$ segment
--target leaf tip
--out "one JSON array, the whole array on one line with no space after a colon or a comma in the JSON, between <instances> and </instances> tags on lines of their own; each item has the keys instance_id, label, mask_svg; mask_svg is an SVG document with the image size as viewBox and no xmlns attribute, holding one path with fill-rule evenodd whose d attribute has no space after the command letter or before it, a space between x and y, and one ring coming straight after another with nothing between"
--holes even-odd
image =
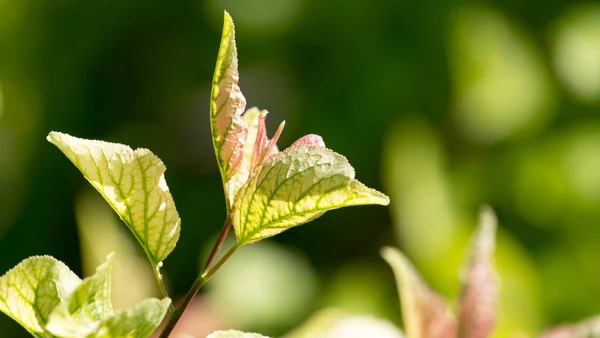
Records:
<instances>
[{"instance_id":1,"label":"leaf tip","mask_svg":"<svg viewBox=\"0 0 600 338\"><path fill-rule=\"evenodd\" d=\"M224 11L224 26L227 27L232 27L233 29L234 25L233 20L230 14L225 10Z\"/></svg>"},{"instance_id":2,"label":"leaf tip","mask_svg":"<svg viewBox=\"0 0 600 338\"><path fill-rule=\"evenodd\" d=\"M398 250L390 246L385 246L380 249L380 256L385 260L388 262L391 261L393 256L397 254L396 251Z\"/></svg>"},{"instance_id":3,"label":"leaf tip","mask_svg":"<svg viewBox=\"0 0 600 338\"><path fill-rule=\"evenodd\" d=\"M46 140L56 145L57 141L65 134L59 132L53 131L52 131L47 135Z\"/></svg>"}]
</instances>

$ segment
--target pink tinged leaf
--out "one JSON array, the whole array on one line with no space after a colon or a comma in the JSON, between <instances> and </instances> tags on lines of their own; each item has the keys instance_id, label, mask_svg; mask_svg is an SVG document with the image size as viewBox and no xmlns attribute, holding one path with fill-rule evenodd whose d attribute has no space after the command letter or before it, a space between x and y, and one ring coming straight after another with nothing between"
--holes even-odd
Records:
<instances>
[{"instance_id":1,"label":"pink tinged leaf","mask_svg":"<svg viewBox=\"0 0 600 338\"><path fill-rule=\"evenodd\" d=\"M225 13L225 17L222 38L213 80L211 98L211 125L213 136L213 142L220 170L223 176L223 181L227 182L238 170L243 156L243 147L247 132L247 128L241 116L245 109L246 101L238 85L239 78L237 54L234 32L234 26L229 14Z\"/></svg>"},{"instance_id":2,"label":"pink tinged leaf","mask_svg":"<svg viewBox=\"0 0 600 338\"><path fill-rule=\"evenodd\" d=\"M224 145L221 151L221 157L227 160L228 165L226 168L226 176L229 180L239 169L243 159L243 148L247 135L248 130L243 120L240 116L235 116L231 125L230 131L227 135Z\"/></svg>"},{"instance_id":3,"label":"pink tinged leaf","mask_svg":"<svg viewBox=\"0 0 600 338\"><path fill-rule=\"evenodd\" d=\"M321 136L314 134L309 134L302 137L296 141L291 145L291 147L301 145L310 145L314 146L325 147L325 145L324 141Z\"/></svg>"},{"instance_id":4,"label":"pink tinged leaf","mask_svg":"<svg viewBox=\"0 0 600 338\"><path fill-rule=\"evenodd\" d=\"M541 334L539 338L596 338L600 337L600 316L596 316L587 319L579 323L573 324L564 324L546 331Z\"/></svg>"},{"instance_id":5,"label":"pink tinged leaf","mask_svg":"<svg viewBox=\"0 0 600 338\"><path fill-rule=\"evenodd\" d=\"M467 338L481 338L488 337L492 332L495 322L495 312L496 300L498 291L495 279L495 274L492 265L495 243L496 219L492 210L488 207L484 207L480 214L479 228L475 237L468 269L463 284L463 288L458 308L459 336Z\"/></svg>"},{"instance_id":6,"label":"pink tinged leaf","mask_svg":"<svg viewBox=\"0 0 600 338\"><path fill-rule=\"evenodd\" d=\"M267 113L268 112L263 110L259 115L258 130L256 140L254 144L254 148L252 156L251 168L254 168L262 163L265 159L274 154L278 152L276 144L282 132L285 125L285 120L281 123L272 139L271 138L270 142L266 135L267 134L266 129L265 121Z\"/></svg>"},{"instance_id":7,"label":"pink tinged leaf","mask_svg":"<svg viewBox=\"0 0 600 338\"><path fill-rule=\"evenodd\" d=\"M447 304L442 297L428 287L409 260L397 249L389 247L384 247L381 252L382 257L388 262L392 269L396 278L401 302L402 312L406 335L407 338L452 338L456 337L456 325L455 320Z\"/></svg>"},{"instance_id":8,"label":"pink tinged leaf","mask_svg":"<svg viewBox=\"0 0 600 338\"><path fill-rule=\"evenodd\" d=\"M258 125L258 129L253 151L252 155L251 168L256 167L261 161L260 159L262 151L268 144L268 140L266 134L266 126L265 122L267 111L263 110L259 115Z\"/></svg>"},{"instance_id":9,"label":"pink tinged leaf","mask_svg":"<svg viewBox=\"0 0 600 338\"><path fill-rule=\"evenodd\" d=\"M264 156L263 161L267 158L279 152L278 148L277 148L276 144L280 136L281 135L285 125L285 121L282 121L272 139L270 140L268 145L264 152Z\"/></svg>"}]
</instances>

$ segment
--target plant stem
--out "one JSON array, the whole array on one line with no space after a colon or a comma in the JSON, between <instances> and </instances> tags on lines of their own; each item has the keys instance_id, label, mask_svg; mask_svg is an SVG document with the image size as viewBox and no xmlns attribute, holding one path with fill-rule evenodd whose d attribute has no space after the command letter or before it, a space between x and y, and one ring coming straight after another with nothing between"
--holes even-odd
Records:
<instances>
[{"instance_id":1,"label":"plant stem","mask_svg":"<svg viewBox=\"0 0 600 338\"><path fill-rule=\"evenodd\" d=\"M229 231L232 225L231 218L228 214L223 225L223 227L220 233L217 241L211 251L203 269L202 272L206 272L211 266L221 249Z\"/></svg>"},{"instance_id":2,"label":"plant stem","mask_svg":"<svg viewBox=\"0 0 600 338\"><path fill-rule=\"evenodd\" d=\"M216 264L212 269L204 271L200 274L199 274L194 283L186 295L181 305L176 308L159 337L162 338L167 338L173 330L187 308L197 293L212 277L233 254L241 245L236 243Z\"/></svg>"}]
</instances>

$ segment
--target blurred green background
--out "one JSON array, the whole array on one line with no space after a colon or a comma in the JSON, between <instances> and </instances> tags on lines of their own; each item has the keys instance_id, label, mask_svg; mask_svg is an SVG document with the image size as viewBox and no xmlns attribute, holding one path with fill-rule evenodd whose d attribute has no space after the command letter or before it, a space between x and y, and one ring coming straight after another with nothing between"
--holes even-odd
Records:
<instances>
[{"instance_id":1,"label":"blurred green background","mask_svg":"<svg viewBox=\"0 0 600 338\"><path fill-rule=\"evenodd\" d=\"M400 324L398 300L391 271L377 254L382 245L397 245L408 254L430 285L452 301L459 295L459 269L481 203L492 205L500 221L496 259L501 285L497 337L535 333L545 326L564 321L575 321L600 312L600 33L600 4L565 0L495 1L182 0L167 4L157 1L0 1L0 271L5 271L30 255L53 254L80 275L89 275L109 251L117 251L115 302L122 307L155 292L149 267L123 226L68 160L44 139L50 130L152 149L167 165L166 177L182 219L182 237L163 269L175 299L187 292L224 219L224 201L210 137L208 98L225 8L236 23L242 89L250 106L268 109L270 131L283 119L288 123L279 144L283 149L305 133L321 134L329 147L347 156L361 182L384 191L392 197L391 207L360 207L331 212L311 224L284 233L273 240L244 248L215 278L188 317L200 336L210 328L226 327L251 330L278 336L299 325L320 309L335 308L350 314L372 314ZM2 337L25 337L25 332L3 315L0 319ZM255 293L239 292L250 285Z\"/></svg>"}]
</instances>

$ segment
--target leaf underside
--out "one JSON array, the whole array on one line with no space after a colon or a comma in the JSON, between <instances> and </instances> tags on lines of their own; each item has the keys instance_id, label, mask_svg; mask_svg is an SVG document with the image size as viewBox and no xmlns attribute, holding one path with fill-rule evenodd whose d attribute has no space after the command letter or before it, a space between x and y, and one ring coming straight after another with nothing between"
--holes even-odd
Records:
<instances>
[{"instance_id":1,"label":"leaf underside","mask_svg":"<svg viewBox=\"0 0 600 338\"><path fill-rule=\"evenodd\" d=\"M173 200L164 178L165 166L159 158L147 149L138 149L134 151L130 147L120 144L76 138L66 134L55 132L51 132L48 136L48 140L59 148L74 164L81 171L85 177L101 194L133 233L138 241L142 246L154 267L158 267L160 262L166 258L173 250L179 237L180 229L180 219Z\"/></svg>"},{"instance_id":2,"label":"leaf underside","mask_svg":"<svg viewBox=\"0 0 600 338\"><path fill-rule=\"evenodd\" d=\"M387 205L390 199L383 194L366 186L354 179L354 171L345 157L323 147L299 145L287 149L266 159L262 164L253 170L247 182L239 191L235 201L232 213L233 224L239 244L249 243L273 236L291 227L305 223L319 217L326 211L352 205L376 204Z\"/></svg>"}]
</instances>

